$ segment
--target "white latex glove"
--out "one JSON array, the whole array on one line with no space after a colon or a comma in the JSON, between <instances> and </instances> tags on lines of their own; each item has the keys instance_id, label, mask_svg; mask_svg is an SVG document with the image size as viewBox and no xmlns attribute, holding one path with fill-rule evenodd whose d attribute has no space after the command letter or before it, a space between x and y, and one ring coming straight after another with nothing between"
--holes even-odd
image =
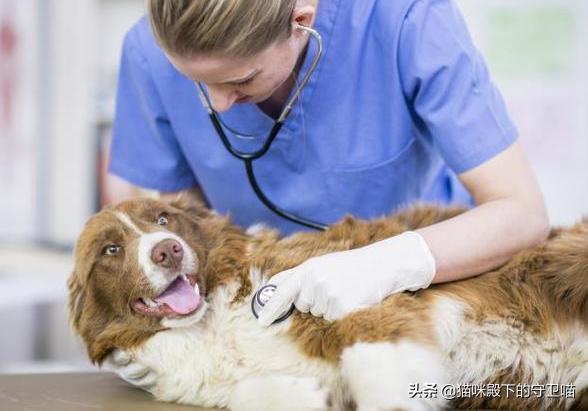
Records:
<instances>
[{"instance_id":1,"label":"white latex glove","mask_svg":"<svg viewBox=\"0 0 588 411\"><path fill-rule=\"evenodd\" d=\"M427 244L419 233L408 231L398 235L361 248L328 254L310 259L296 267L277 274L270 279L268 283L276 285L277 289L260 314L258 322L263 326L269 325L293 304L302 312L309 312L315 316L331 321L341 318L352 311L373 306L381 301L389 295L407 290L412 291L428 287L435 276L435 262Z\"/></svg>"},{"instance_id":2,"label":"white latex glove","mask_svg":"<svg viewBox=\"0 0 588 411\"><path fill-rule=\"evenodd\" d=\"M105 359L110 369L119 375L123 380L137 387L149 392L154 388L156 381L156 373L152 369L133 361L132 355L122 350L116 349Z\"/></svg>"}]
</instances>

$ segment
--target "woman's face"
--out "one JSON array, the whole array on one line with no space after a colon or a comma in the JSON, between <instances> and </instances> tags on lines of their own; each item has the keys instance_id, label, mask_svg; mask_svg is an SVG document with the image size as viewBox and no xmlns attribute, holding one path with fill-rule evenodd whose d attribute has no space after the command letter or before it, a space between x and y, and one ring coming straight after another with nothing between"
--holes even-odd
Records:
<instances>
[{"instance_id":1,"label":"woman's face","mask_svg":"<svg viewBox=\"0 0 588 411\"><path fill-rule=\"evenodd\" d=\"M291 35L286 39L273 44L261 52L251 57L243 58L233 58L218 56L204 56L184 57L175 55L168 56L173 65L181 72L194 81L199 81L206 84L213 107L218 112L227 111L234 103L259 103L265 101L279 89L291 75L293 71L299 56L304 48L307 37L303 31L293 30Z\"/></svg>"}]
</instances>

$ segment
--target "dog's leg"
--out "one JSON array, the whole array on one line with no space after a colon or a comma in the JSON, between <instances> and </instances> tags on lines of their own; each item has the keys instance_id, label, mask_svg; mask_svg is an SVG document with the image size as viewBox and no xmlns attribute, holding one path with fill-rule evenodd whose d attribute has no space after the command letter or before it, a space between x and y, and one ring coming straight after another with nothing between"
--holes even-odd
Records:
<instances>
[{"instance_id":1,"label":"dog's leg","mask_svg":"<svg viewBox=\"0 0 588 411\"><path fill-rule=\"evenodd\" d=\"M229 402L229 410L234 411L324 411L329 410L329 393L327 389L321 386L318 380L312 377L306 378L281 375L272 375L263 377L248 378L238 383L231 394Z\"/></svg>"},{"instance_id":2,"label":"dog's leg","mask_svg":"<svg viewBox=\"0 0 588 411\"><path fill-rule=\"evenodd\" d=\"M441 355L431 347L420 343L404 340L394 343L383 342L377 343L357 343L344 350L341 359L341 368L342 376L351 391L351 395L357 405L357 411L404 411L437 410L443 409L448 403L438 396L432 398L411 394L411 385L419 384L421 388L427 384L435 384L438 389L447 382L445 374Z\"/></svg>"}]
</instances>

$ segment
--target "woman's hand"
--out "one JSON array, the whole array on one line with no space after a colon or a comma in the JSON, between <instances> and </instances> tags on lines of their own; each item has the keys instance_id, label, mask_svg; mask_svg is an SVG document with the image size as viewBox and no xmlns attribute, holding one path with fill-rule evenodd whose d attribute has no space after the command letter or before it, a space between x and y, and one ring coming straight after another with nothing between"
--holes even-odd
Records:
<instances>
[{"instance_id":1,"label":"woman's hand","mask_svg":"<svg viewBox=\"0 0 588 411\"><path fill-rule=\"evenodd\" d=\"M391 294L407 290L413 291L430 286L435 274L435 262L428 246L420 234L410 231L402 234L361 248L314 257L297 267L277 274L268 281L278 288L259 316L259 323L263 326L269 326L293 303L300 312L307 312L330 321L338 319L355 310L366 308L378 303Z\"/></svg>"}]
</instances>

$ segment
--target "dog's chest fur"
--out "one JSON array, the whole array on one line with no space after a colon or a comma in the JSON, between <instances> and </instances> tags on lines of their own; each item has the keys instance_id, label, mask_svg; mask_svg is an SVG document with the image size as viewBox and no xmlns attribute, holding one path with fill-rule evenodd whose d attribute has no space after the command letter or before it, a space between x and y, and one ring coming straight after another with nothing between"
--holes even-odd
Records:
<instances>
[{"instance_id":1,"label":"dog's chest fur","mask_svg":"<svg viewBox=\"0 0 588 411\"><path fill-rule=\"evenodd\" d=\"M251 311L250 302L253 295L248 296L242 303L230 304L240 285L235 283L227 287L219 287L211 294L204 318L194 326L173 329L156 334L134 353L138 361L159 373L158 383L154 395L160 400L194 404L209 407L225 406L236 383L247 378L278 374L305 377L315 377L335 391L340 390L336 369L332 364L303 355L294 343L286 335L290 320L265 328L259 326ZM262 278L253 270L251 278L254 291L261 285Z\"/></svg>"}]
</instances>

